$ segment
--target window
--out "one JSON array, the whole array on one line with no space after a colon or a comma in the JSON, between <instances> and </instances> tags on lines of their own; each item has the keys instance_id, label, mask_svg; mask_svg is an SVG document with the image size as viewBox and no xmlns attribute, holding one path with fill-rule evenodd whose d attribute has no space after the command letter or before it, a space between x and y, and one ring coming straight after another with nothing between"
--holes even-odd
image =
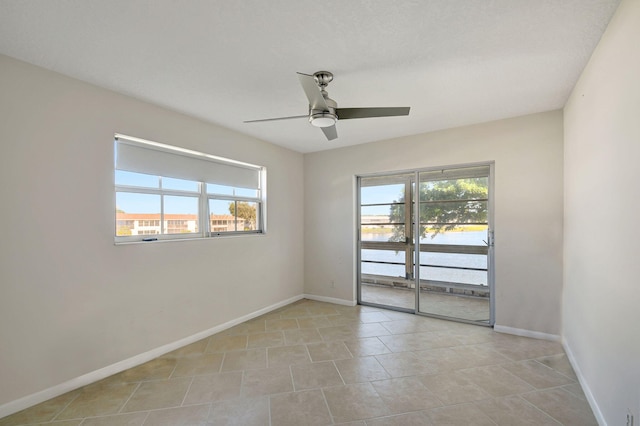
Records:
<instances>
[{"instance_id":1,"label":"window","mask_svg":"<svg viewBox=\"0 0 640 426\"><path fill-rule=\"evenodd\" d=\"M248 234L263 233L265 229L265 180L266 172L263 167L239 162L180 148L116 134L115 141L115 242L153 240L202 238L233 234Z\"/></svg>"}]
</instances>

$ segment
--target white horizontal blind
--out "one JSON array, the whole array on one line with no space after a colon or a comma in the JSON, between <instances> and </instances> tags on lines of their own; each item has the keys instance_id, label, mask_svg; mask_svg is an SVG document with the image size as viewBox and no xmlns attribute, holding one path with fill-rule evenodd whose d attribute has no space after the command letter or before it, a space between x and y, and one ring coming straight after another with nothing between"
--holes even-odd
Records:
<instances>
[{"instance_id":1,"label":"white horizontal blind","mask_svg":"<svg viewBox=\"0 0 640 426\"><path fill-rule=\"evenodd\" d=\"M235 187L254 189L260 189L260 175L261 167L233 161L194 152L185 152L167 145L152 143L147 143L143 141L129 139L119 134L116 138L116 169L139 173L225 185Z\"/></svg>"},{"instance_id":2,"label":"white horizontal blind","mask_svg":"<svg viewBox=\"0 0 640 426\"><path fill-rule=\"evenodd\" d=\"M420 178L421 182L430 181L450 180L489 177L489 166L473 166L475 167L457 168L445 169L420 172Z\"/></svg>"}]
</instances>

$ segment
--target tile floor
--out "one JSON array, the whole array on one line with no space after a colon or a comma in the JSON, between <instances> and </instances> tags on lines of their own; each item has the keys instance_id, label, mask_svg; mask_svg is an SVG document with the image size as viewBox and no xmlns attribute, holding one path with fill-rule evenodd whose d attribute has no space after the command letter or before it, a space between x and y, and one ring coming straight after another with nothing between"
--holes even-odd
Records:
<instances>
[{"instance_id":1,"label":"tile floor","mask_svg":"<svg viewBox=\"0 0 640 426\"><path fill-rule=\"evenodd\" d=\"M360 306L352 307L302 300L170 353L154 360L0 420L0 425L48 424L61 426L118 425L321 425L346 424L354 426L403 425L574 425L585 426L597 424L560 344L496 333L487 328Z\"/></svg>"}]
</instances>

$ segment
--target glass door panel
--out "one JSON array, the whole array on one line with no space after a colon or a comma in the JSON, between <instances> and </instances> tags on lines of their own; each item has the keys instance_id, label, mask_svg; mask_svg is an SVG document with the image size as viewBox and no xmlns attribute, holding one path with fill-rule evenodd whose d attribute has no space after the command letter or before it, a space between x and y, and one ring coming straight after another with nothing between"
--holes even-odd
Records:
<instances>
[{"instance_id":1,"label":"glass door panel","mask_svg":"<svg viewBox=\"0 0 640 426\"><path fill-rule=\"evenodd\" d=\"M414 268L412 257L413 250L412 227L412 197L411 190L414 173L365 178L359 179L359 266L358 287L359 303L391 307L402 310L415 311L415 293Z\"/></svg>"},{"instance_id":2,"label":"glass door panel","mask_svg":"<svg viewBox=\"0 0 640 426\"><path fill-rule=\"evenodd\" d=\"M459 319L487 324L491 323L489 272L490 233L489 228L489 166L423 172L419 174L420 220L419 261L419 312L434 315Z\"/></svg>"}]
</instances>

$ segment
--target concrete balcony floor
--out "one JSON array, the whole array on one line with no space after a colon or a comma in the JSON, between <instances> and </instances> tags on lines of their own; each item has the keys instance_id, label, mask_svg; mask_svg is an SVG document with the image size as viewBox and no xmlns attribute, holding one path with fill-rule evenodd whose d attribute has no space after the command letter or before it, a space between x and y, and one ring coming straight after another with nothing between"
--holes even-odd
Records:
<instances>
[{"instance_id":1,"label":"concrete balcony floor","mask_svg":"<svg viewBox=\"0 0 640 426\"><path fill-rule=\"evenodd\" d=\"M430 291L420 290L420 312L425 313L479 322L488 323L490 316L489 298L470 297ZM363 284L361 288L361 300L365 302L402 308L415 309L415 289Z\"/></svg>"}]
</instances>

